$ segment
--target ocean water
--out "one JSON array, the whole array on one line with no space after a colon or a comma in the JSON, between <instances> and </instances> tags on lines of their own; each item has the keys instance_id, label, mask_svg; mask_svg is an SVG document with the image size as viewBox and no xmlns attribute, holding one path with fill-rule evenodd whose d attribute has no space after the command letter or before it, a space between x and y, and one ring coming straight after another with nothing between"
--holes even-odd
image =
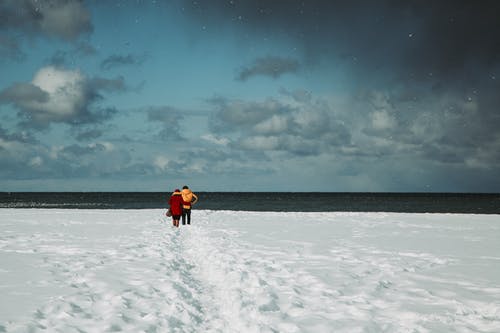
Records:
<instances>
[{"instance_id":1,"label":"ocean water","mask_svg":"<svg viewBox=\"0 0 500 333\"><path fill-rule=\"evenodd\" d=\"M462 213L485 214L500 214L500 194L426 193L337 193L315 192L196 192L200 200L193 209L249 211L318 212L395 212L418 213ZM90 209L143 209L162 208L166 207L170 193L154 192L0 192L0 208L67 208Z\"/></svg>"}]
</instances>

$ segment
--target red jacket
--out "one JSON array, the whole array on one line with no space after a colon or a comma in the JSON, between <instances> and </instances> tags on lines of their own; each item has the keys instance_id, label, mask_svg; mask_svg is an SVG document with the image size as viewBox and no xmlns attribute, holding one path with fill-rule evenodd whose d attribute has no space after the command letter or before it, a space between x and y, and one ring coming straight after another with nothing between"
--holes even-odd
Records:
<instances>
[{"instance_id":1,"label":"red jacket","mask_svg":"<svg viewBox=\"0 0 500 333\"><path fill-rule=\"evenodd\" d=\"M172 215L182 215L182 211L183 201L182 197L181 192L174 192L170 198L169 201L170 208Z\"/></svg>"}]
</instances>

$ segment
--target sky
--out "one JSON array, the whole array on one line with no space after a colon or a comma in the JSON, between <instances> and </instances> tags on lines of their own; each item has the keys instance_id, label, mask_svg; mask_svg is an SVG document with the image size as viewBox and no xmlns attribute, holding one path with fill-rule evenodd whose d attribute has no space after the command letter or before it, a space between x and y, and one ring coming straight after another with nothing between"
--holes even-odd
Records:
<instances>
[{"instance_id":1,"label":"sky","mask_svg":"<svg viewBox=\"0 0 500 333\"><path fill-rule=\"evenodd\" d=\"M217 0L210 1L156 0L104 1L91 0L1 0L0 11L0 191L169 191L186 184L196 191L397 192L500 192L500 26L498 1L406 1L384 0L377 1Z\"/></svg>"}]
</instances>

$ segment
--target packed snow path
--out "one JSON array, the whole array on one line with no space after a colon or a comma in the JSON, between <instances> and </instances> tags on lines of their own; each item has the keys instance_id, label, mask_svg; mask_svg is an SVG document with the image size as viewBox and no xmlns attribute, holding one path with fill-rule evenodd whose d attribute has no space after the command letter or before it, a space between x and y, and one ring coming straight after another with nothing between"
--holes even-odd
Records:
<instances>
[{"instance_id":1,"label":"packed snow path","mask_svg":"<svg viewBox=\"0 0 500 333\"><path fill-rule=\"evenodd\" d=\"M173 228L162 210L110 210L0 209L0 332L374 332L500 332L500 220L498 216L474 215L355 213L281 213L218 211L193 211L193 225Z\"/></svg>"}]
</instances>

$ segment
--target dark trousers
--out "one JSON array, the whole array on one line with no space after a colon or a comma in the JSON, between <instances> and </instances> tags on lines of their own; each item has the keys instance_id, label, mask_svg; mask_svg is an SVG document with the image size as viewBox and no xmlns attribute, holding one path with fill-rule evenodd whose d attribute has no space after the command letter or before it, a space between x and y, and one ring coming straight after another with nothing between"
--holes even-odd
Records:
<instances>
[{"instance_id":1,"label":"dark trousers","mask_svg":"<svg viewBox=\"0 0 500 333\"><path fill-rule=\"evenodd\" d=\"M182 217L182 224L185 225L186 223L186 216L187 218L187 224L190 224L191 220L191 209L189 209L183 208Z\"/></svg>"}]
</instances>

